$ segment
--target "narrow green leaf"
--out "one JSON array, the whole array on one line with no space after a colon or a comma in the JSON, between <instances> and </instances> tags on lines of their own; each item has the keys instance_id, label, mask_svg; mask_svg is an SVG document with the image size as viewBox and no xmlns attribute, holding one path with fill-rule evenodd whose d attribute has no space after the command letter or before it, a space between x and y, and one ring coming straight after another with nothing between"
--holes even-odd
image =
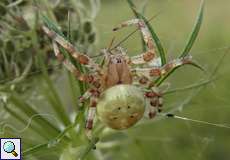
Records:
<instances>
[{"instance_id":1,"label":"narrow green leaf","mask_svg":"<svg viewBox=\"0 0 230 160\"><path fill-rule=\"evenodd\" d=\"M7 106L8 105L4 103L3 106L6 111L13 117L26 126L28 125L28 123L23 116L22 116L17 113L12 109ZM48 139L49 138L50 138L48 134L43 132L41 132L41 128L40 128L32 123L29 128L37 134L44 138Z\"/></svg>"},{"instance_id":2,"label":"narrow green leaf","mask_svg":"<svg viewBox=\"0 0 230 160\"><path fill-rule=\"evenodd\" d=\"M70 11L68 11L68 28L67 37L70 42L71 42L71 22Z\"/></svg>"},{"instance_id":3,"label":"narrow green leaf","mask_svg":"<svg viewBox=\"0 0 230 160\"><path fill-rule=\"evenodd\" d=\"M215 81L217 79L211 78L213 79L202 81L203 82L193 84L182 88L178 88L172 89L163 93L164 95L168 94L172 94L177 92L181 92L197 88L208 85L209 84Z\"/></svg>"},{"instance_id":4,"label":"narrow green leaf","mask_svg":"<svg viewBox=\"0 0 230 160\"><path fill-rule=\"evenodd\" d=\"M70 92L72 100L74 107L74 109L77 113L79 109L79 107L77 103L77 98L79 95L77 89L76 80L74 76L70 72L66 73L68 74L68 79Z\"/></svg>"},{"instance_id":5,"label":"narrow green leaf","mask_svg":"<svg viewBox=\"0 0 230 160\"><path fill-rule=\"evenodd\" d=\"M133 0L127 0L128 3L132 9L136 8L136 7L132 1Z\"/></svg>"},{"instance_id":6,"label":"narrow green leaf","mask_svg":"<svg viewBox=\"0 0 230 160\"><path fill-rule=\"evenodd\" d=\"M66 147L68 145L65 143L59 143L59 145L50 145L50 142L45 142L40 144L39 144L32 147L27 148L29 149L24 149L24 151L22 153L23 157L25 157L25 159L30 159L31 156L40 155L40 156L43 155L49 155L51 157L52 153L59 153L63 150L62 149Z\"/></svg>"},{"instance_id":7,"label":"narrow green leaf","mask_svg":"<svg viewBox=\"0 0 230 160\"><path fill-rule=\"evenodd\" d=\"M42 143L44 144L40 144L38 145L33 147L26 150L22 153L24 155L22 156L27 156L32 154L38 151L47 150L48 148L48 143Z\"/></svg>"},{"instance_id":8,"label":"narrow green leaf","mask_svg":"<svg viewBox=\"0 0 230 160\"><path fill-rule=\"evenodd\" d=\"M64 142L66 141L62 141L65 137L68 132L72 132L71 131L78 123L79 119L81 119L83 115L83 113L82 113L80 114L76 117L76 118L74 123L69 125L70 126L68 126L54 138L51 140L47 142L40 144L34 146L28 149L23 152L23 156L27 156L37 152L40 152L48 149L49 147L49 149L53 147L64 146L62 145L69 144ZM72 139L71 140L72 142Z\"/></svg>"},{"instance_id":9,"label":"narrow green leaf","mask_svg":"<svg viewBox=\"0 0 230 160\"><path fill-rule=\"evenodd\" d=\"M150 32L152 37L155 42L156 46L161 58L161 61L162 67L165 63L166 65L166 58L164 49L162 44L159 38L151 25L147 19L140 13L136 10L136 7L132 1L133 0L127 0L128 3L133 12L136 17L136 18L143 19L147 26ZM142 43L143 41L143 36L142 38ZM144 46L143 48L145 48Z\"/></svg>"},{"instance_id":10,"label":"narrow green leaf","mask_svg":"<svg viewBox=\"0 0 230 160\"><path fill-rule=\"evenodd\" d=\"M202 22L203 18L204 4L204 0L201 1L201 6L199 12L197 20L192 33L191 34L187 44L185 48L180 57L181 58L182 58L188 55L196 39L200 29ZM176 70L182 66L179 66L175 68L165 75L161 77L160 76L157 80L156 79L154 83L158 85L158 86L165 80ZM193 62L188 64L191 65L203 71L205 70L200 66L197 64Z\"/></svg>"},{"instance_id":11,"label":"narrow green leaf","mask_svg":"<svg viewBox=\"0 0 230 160\"><path fill-rule=\"evenodd\" d=\"M70 41L68 39L59 28L60 27L56 24L46 16L42 14L41 15L42 20L47 27L56 33L60 36L63 37L66 41ZM60 50L63 55L71 61L73 60L69 58L72 57L64 51L66 50L62 47L60 47Z\"/></svg>"},{"instance_id":12,"label":"narrow green leaf","mask_svg":"<svg viewBox=\"0 0 230 160\"><path fill-rule=\"evenodd\" d=\"M158 86L160 86L160 84L161 84L174 72L178 69L185 65L191 65L203 71L205 70L200 66L197 64L193 62L191 63L189 63L178 66L174 68L165 75L157 79L154 83L155 84Z\"/></svg>"},{"instance_id":13,"label":"narrow green leaf","mask_svg":"<svg viewBox=\"0 0 230 160\"><path fill-rule=\"evenodd\" d=\"M188 64L191 65L204 72L206 72L206 70L200 65L194 62L192 62Z\"/></svg>"},{"instance_id":14,"label":"narrow green leaf","mask_svg":"<svg viewBox=\"0 0 230 160\"><path fill-rule=\"evenodd\" d=\"M65 107L62 102L55 88L53 83L50 79L47 73L44 73L44 80L47 86L45 94L46 92L46 97L48 101L51 105L53 109L57 115L58 117L62 122L65 126L67 126L71 123L68 115L65 109Z\"/></svg>"},{"instance_id":15,"label":"narrow green leaf","mask_svg":"<svg viewBox=\"0 0 230 160\"><path fill-rule=\"evenodd\" d=\"M165 63L166 65L166 58L164 49L161 42L153 28L145 17L141 15L140 17L143 19L149 29L153 39L154 39L155 42L159 53L161 58L161 61L162 67Z\"/></svg>"},{"instance_id":16,"label":"narrow green leaf","mask_svg":"<svg viewBox=\"0 0 230 160\"><path fill-rule=\"evenodd\" d=\"M34 109L33 108L31 105L26 102L25 102L22 100L17 96L11 95L13 96L9 97L9 102L10 102L16 107L23 113L27 115L29 118L35 115L36 115L40 114ZM44 131L45 132L49 132L49 133L52 137L55 136L60 133L59 129L44 118L42 117L34 119L34 122L40 126L42 127L40 128L46 128L46 131L42 130L40 132Z\"/></svg>"},{"instance_id":17,"label":"narrow green leaf","mask_svg":"<svg viewBox=\"0 0 230 160\"><path fill-rule=\"evenodd\" d=\"M97 137L93 138L92 139L85 149L81 154L79 160L84 160L92 149L94 149L96 144L99 140L99 138Z\"/></svg>"},{"instance_id":18,"label":"narrow green leaf","mask_svg":"<svg viewBox=\"0 0 230 160\"><path fill-rule=\"evenodd\" d=\"M196 22L192 32L186 45L181 55L180 56L180 57L184 57L189 54L190 51L197 37L200 30L203 18L204 6L205 2L204 4L204 0L202 0L201 3L200 9L198 14Z\"/></svg>"},{"instance_id":19,"label":"narrow green leaf","mask_svg":"<svg viewBox=\"0 0 230 160\"><path fill-rule=\"evenodd\" d=\"M43 22L47 27L55 32L67 40L67 38L65 36L56 24L46 16L42 14L41 13L41 17Z\"/></svg>"}]
</instances>

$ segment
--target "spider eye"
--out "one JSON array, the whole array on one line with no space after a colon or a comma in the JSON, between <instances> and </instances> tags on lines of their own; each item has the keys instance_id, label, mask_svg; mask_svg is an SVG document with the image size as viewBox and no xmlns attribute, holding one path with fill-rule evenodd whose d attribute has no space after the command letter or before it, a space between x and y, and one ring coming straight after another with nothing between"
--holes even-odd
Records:
<instances>
[{"instance_id":1,"label":"spider eye","mask_svg":"<svg viewBox=\"0 0 230 160\"><path fill-rule=\"evenodd\" d=\"M117 63L121 63L121 59L119 58L115 59L117 60Z\"/></svg>"}]
</instances>

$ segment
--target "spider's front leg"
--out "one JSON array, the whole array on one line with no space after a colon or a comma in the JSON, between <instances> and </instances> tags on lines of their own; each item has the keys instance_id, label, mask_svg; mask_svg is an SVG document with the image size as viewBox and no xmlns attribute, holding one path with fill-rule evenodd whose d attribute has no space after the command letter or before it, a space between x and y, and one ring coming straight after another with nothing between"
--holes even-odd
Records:
<instances>
[{"instance_id":1,"label":"spider's front leg","mask_svg":"<svg viewBox=\"0 0 230 160\"><path fill-rule=\"evenodd\" d=\"M139 28L143 36L144 41L147 47L147 51L146 52L136 56L131 57L131 62L134 64L144 64L144 63L152 61L156 56L155 48L154 46L154 42L151 35L149 30L145 23L142 19L131 19L133 20L129 20L122 23L118 26L113 29L113 31L117 31L117 30L122 28L125 27L132 25L137 25Z\"/></svg>"},{"instance_id":2,"label":"spider's front leg","mask_svg":"<svg viewBox=\"0 0 230 160\"><path fill-rule=\"evenodd\" d=\"M52 30L45 26L43 26L43 29L46 34L54 41L60 45L69 52L72 57L76 59L79 63L85 66L89 69L98 72L96 73L100 73L101 70L98 64L95 63L91 58L84 54L77 51L73 45L64 38Z\"/></svg>"},{"instance_id":3,"label":"spider's front leg","mask_svg":"<svg viewBox=\"0 0 230 160\"><path fill-rule=\"evenodd\" d=\"M58 45L55 41L53 41L53 45L55 56L57 57L58 61L63 63L65 67L75 75L78 80L87 82L93 86L93 88L88 89L84 94L84 95L80 97L79 101L82 103L89 98L90 98L90 107L89 107L87 119L85 129L86 127L86 134L89 139L91 139L92 138L91 131L93 127L93 121L95 114L96 110L97 100L100 95L100 93L99 88L101 87L98 76L97 74L93 75L87 75L81 74L81 72L69 61L65 59L64 58L63 54L60 51ZM95 77L92 77L93 76Z\"/></svg>"},{"instance_id":4,"label":"spider's front leg","mask_svg":"<svg viewBox=\"0 0 230 160\"><path fill-rule=\"evenodd\" d=\"M188 57L179 58L172 61L168 63L161 67L157 67L141 68L136 68L132 69L132 71L133 73L141 76L141 75L147 77L152 77L161 76L166 74L173 69L182 65L186 64L190 64L193 62L191 61L192 57L190 56L186 56Z\"/></svg>"},{"instance_id":5,"label":"spider's front leg","mask_svg":"<svg viewBox=\"0 0 230 160\"><path fill-rule=\"evenodd\" d=\"M53 46L55 55L57 58L59 62L63 63L66 68L79 80L82 81L92 84L95 84L96 82L96 80L95 75L82 74L69 60L65 59L63 55L60 51L58 45L54 40L53 42Z\"/></svg>"}]
</instances>

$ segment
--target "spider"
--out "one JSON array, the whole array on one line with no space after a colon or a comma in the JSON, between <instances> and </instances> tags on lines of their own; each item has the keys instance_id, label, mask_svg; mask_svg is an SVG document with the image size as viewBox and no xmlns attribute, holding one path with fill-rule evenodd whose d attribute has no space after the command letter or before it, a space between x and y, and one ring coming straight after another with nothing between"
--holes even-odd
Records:
<instances>
[{"instance_id":1,"label":"spider","mask_svg":"<svg viewBox=\"0 0 230 160\"><path fill-rule=\"evenodd\" d=\"M82 103L89 99L89 105L88 114L85 127L86 131L86 135L90 138L92 136L93 122L96 112L100 121L106 124L108 127L119 130L129 128L138 122L143 116L146 109L148 113L148 117L152 119L160 112L162 111L163 100L161 91L152 82L154 78L164 75L176 67L184 64L191 63L191 56L188 56L170 61L163 66L155 66L145 65L157 60L158 58L156 54L154 41L151 36L150 32L144 21L141 19L134 19L123 22L112 30L116 31L124 27L134 25L138 27L143 37L145 44L147 47L147 51L135 56L129 57L122 47L119 46L112 50L110 48L102 49L104 61L102 66L93 61L87 54L80 53L71 43L51 29L43 25L43 30L52 40L54 51L58 61L62 62L67 69L79 80L86 83L91 87L78 99ZM63 56L59 49L60 46L67 50L70 55L77 61L88 69L89 73L85 74L80 72L68 59Z\"/></svg>"}]
</instances>

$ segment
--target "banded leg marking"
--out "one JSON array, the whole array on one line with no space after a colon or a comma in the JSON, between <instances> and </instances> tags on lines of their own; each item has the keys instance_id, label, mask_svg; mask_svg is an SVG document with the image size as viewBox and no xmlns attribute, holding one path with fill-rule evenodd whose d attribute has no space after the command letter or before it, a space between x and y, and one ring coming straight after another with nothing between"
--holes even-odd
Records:
<instances>
[{"instance_id":1,"label":"banded leg marking","mask_svg":"<svg viewBox=\"0 0 230 160\"><path fill-rule=\"evenodd\" d=\"M61 36L59 35L55 32L49 29L48 27L44 26L43 27L44 32L49 36L47 37L49 37L55 41L68 51L71 55L74 58L81 64L86 66L88 68L95 71L100 72L100 67L91 59L88 56L77 51L74 46Z\"/></svg>"},{"instance_id":2,"label":"banded leg marking","mask_svg":"<svg viewBox=\"0 0 230 160\"><path fill-rule=\"evenodd\" d=\"M163 67L157 68L159 67L143 68L136 68L132 70L132 72L138 75L143 75L147 77L160 76L166 74L171 70L179 66L186 64L188 64L192 62L191 60L191 56L188 56L180 59L176 59L172 61L167 64L166 63Z\"/></svg>"},{"instance_id":3,"label":"banded leg marking","mask_svg":"<svg viewBox=\"0 0 230 160\"><path fill-rule=\"evenodd\" d=\"M82 103L86 100L90 98L91 97L99 97L100 93L97 89L91 88L89 89L80 97L79 98L79 102Z\"/></svg>"},{"instance_id":4,"label":"banded leg marking","mask_svg":"<svg viewBox=\"0 0 230 160\"><path fill-rule=\"evenodd\" d=\"M154 118L156 116L157 112L161 112L162 111L163 101L162 94L158 92L153 91L151 92L146 92L145 96L148 98L149 98L150 102L149 114L148 114L150 119Z\"/></svg>"},{"instance_id":5,"label":"banded leg marking","mask_svg":"<svg viewBox=\"0 0 230 160\"><path fill-rule=\"evenodd\" d=\"M61 61L67 69L74 74L74 75L78 80L83 81L90 83L94 83L95 79L94 77L96 76L94 75L81 74L81 73L69 60L65 59L64 58L63 54L60 51L58 45L54 40L53 42L53 46L55 55L60 63Z\"/></svg>"},{"instance_id":6,"label":"banded leg marking","mask_svg":"<svg viewBox=\"0 0 230 160\"><path fill-rule=\"evenodd\" d=\"M151 36L150 32L145 23L142 19L131 19L133 20L129 20L122 23L118 26L113 29L113 31L116 31L124 27L130 26L133 25L137 25L139 28L141 32L145 43L147 47L147 52L144 53L140 55L132 57L131 60L133 64L142 64L148 62L152 60L156 57L156 53L154 45L154 42Z\"/></svg>"},{"instance_id":7,"label":"banded leg marking","mask_svg":"<svg viewBox=\"0 0 230 160\"><path fill-rule=\"evenodd\" d=\"M92 132L94 119L96 111L97 101L98 99L96 97L92 97L90 100L90 106L88 112L86 123L85 129L86 135L89 139L92 139Z\"/></svg>"}]
</instances>

